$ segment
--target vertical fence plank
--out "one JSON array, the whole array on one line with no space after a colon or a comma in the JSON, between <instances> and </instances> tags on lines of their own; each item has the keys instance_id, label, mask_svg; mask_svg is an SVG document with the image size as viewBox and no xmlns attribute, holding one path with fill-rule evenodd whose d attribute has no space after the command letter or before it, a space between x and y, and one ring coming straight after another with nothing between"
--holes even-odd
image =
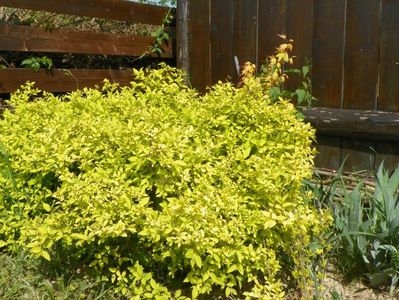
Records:
<instances>
[{"instance_id":1,"label":"vertical fence plank","mask_svg":"<svg viewBox=\"0 0 399 300\"><path fill-rule=\"evenodd\" d=\"M258 4L258 0L235 0L234 15L234 32L233 55L237 57L240 65L248 61L252 63L257 63L257 22ZM234 78L236 78L237 72L234 72Z\"/></svg>"},{"instance_id":2,"label":"vertical fence plank","mask_svg":"<svg viewBox=\"0 0 399 300\"><path fill-rule=\"evenodd\" d=\"M341 138L337 137L323 136L317 136L317 142L315 145L317 153L315 159L315 163L316 167L336 170L340 167L341 161Z\"/></svg>"},{"instance_id":3,"label":"vertical fence plank","mask_svg":"<svg viewBox=\"0 0 399 300\"><path fill-rule=\"evenodd\" d=\"M354 109L375 109L377 96L378 68L379 31L380 15L380 0L351 0L347 2L347 25L345 55L345 84L344 91L343 108ZM342 147L343 147L342 153L343 157L347 157L346 170L351 171L357 169L367 169L372 170L374 167L374 153L371 148L375 149L375 143L369 141L352 139L343 139Z\"/></svg>"},{"instance_id":4,"label":"vertical fence plank","mask_svg":"<svg viewBox=\"0 0 399 300\"><path fill-rule=\"evenodd\" d=\"M345 61L345 75L344 108L353 109L372 109L376 108L378 72L378 55L379 33L380 9L380 0L349 0L347 3L347 27L346 38Z\"/></svg>"},{"instance_id":5,"label":"vertical fence plank","mask_svg":"<svg viewBox=\"0 0 399 300\"><path fill-rule=\"evenodd\" d=\"M294 46L293 55L295 56L294 63L294 68L300 68L312 59L313 31L314 5L314 0L287 0L287 35L294 40ZM291 74L286 86L288 90L294 91L298 87L301 82L300 77L295 74Z\"/></svg>"},{"instance_id":6,"label":"vertical fence plank","mask_svg":"<svg viewBox=\"0 0 399 300\"><path fill-rule=\"evenodd\" d=\"M226 80L231 80L234 69L233 53L234 23L233 25L234 11L234 1L216 0L212 0L211 3L211 82L214 83L220 80L224 81Z\"/></svg>"},{"instance_id":7,"label":"vertical fence plank","mask_svg":"<svg viewBox=\"0 0 399 300\"><path fill-rule=\"evenodd\" d=\"M345 160L346 158L344 170L349 172L365 170L373 170L375 166L376 155L375 154L375 143L371 141L357 139L353 139L343 138L342 145L342 159Z\"/></svg>"},{"instance_id":8,"label":"vertical fence plank","mask_svg":"<svg viewBox=\"0 0 399 300\"><path fill-rule=\"evenodd\" d=\"M189 35L188 31L189 23L188 24L189 16L189 8L190 0L177 0L176 21L176 49L177 67L182 69L188 73L190 71L189 54Z\"/></svg>"},{"instance_id":9,"label":"vertical fence plank","mask_svg":"<svg viewBox=\"0 0 399 300\"><path fill-rule=\"evenodd\" d=\"M316 49L316 53L312 53L314 48L314 38L324 39L330 41L331 37L323 35L328 32L320 32L320 28L314 28L315 24L318 26L320 21L320 12L325 13L322 17L326 25L320 24L327 27L332 20L336 20L340 18L336 11L330 13L329 9L336 10L338 7L331 6L331 1L325 1L322 3L316 0L287 0L287 35L294 40L294 51L293 53L296 57L294 67L299 68L306 64L308 59L314 65L313 58L316 54L317 62L319 64L321 56L320 49ZM318 168L335 169L339 168L341 161L341 140L339 137L319 136L317 138L316 149L318 153L315 159L315 164ZM335 66L331 69L324 69L328 66L323 66L323 72L327 71L332 71L331 75L334 76L334 79L341 78L342 71L333 69L337 67L335 58L340 56L333 56L334 63L330 64ZM287 84L287 88L294 91L300 83L300 78L291 75L291 77ZM331 49L332 47L326 44L326 50L330 50L330 52L337 51L337 41L333 41L335 48ZM331 30L336 31L336 35L343 34L343 30L339 33L339 26ZM323 59L322 64L329 63ZM333 15L329 19L329 14ZM315 66L320 68L320 64ZM330 3L331 8L328 7Z\"/></svg>"},{"instance_id":10,"label":"vertical fence plank","mask_svg":"<svg viewBox=\"0 0 399 300\"><path fill-rule=\"evenodd\" d=\"M314 0L287 0L286 10L287 8L287 33L288 37L294 39L294 49L293 54L296 56L295 65L300 66L304 64L306 59L312 59L313 29L314 5Z\"/></svg>"},{"instance_id":11,"label":"vertical fence plank","mask_svg":"<svg viewBox=\"0 0 399 300\"><path fill-rule=\"evenodd\" d=\"M189 74L192 86L204 93L206 87L211 83L210 40L210 24L209 20L210 10L210 0L204 0L198 1L194 0L190 0L188 5L189 15L189 19L188 23L189 29L189 64L190 62L189 70Z\"/></svg>"},{"instance_id":12,"label":"vertical fence plank","mask_svg":"<svg viewBox=\"0 0 399 300\"><path fill-rule=\"evenodd\" d=\"M313 54L312 66L313 94L318 100L314 102L314 106L337 108L341 108L341 104L343 77L343 70L344 62L343 60L344 42L345 6L345 0L315 0L314 19L314 31Z\"/></svg>"},{"instance_id":13,"label":"vertical fence plank","mask_svg":"<svg viewBox=\"0 0 399 300\"><path fill-rule=\"evenodd\" d=\"M381 25L380 48L380 77L379 92L378 109L386 111L399 111L399 19L398 15L399 9L399 2L396 0L382 0Z\"/></svg>"},{"instance_id":14,"label":"vertical fence plank","mask_svg":"<svg viewBox=\"0 0 399 300\"><path fill-rule=\"evenodd\" d=\"M399 168L399 147L398 143L382 142L378 142L376 146L377 157L376 160L376 167L378 167L384 160L384 164L385 168L391 171L395 170L395 169Z\"/></svg>"},{"instance_id":15,"label":"vertical fence plank","mask_svg":"<svg viewBox=\"0 0 399 300\"><path fill-rule=\"evenodd\" d=\"M269 56L274 52L276 47L281 43L281 38L278 37L279 34L286 34L286 4L285 0L259 0L258 15L258 65L265 63L268 56Z\"/></svg>"}]
</instances>

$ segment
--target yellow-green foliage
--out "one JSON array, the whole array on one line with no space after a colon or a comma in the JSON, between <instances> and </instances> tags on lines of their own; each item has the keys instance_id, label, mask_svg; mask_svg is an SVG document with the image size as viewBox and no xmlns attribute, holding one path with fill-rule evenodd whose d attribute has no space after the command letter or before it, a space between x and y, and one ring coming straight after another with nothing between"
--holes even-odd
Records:
<instances>
[{"instance_id":1,"label":"yellow-green foliage","mask_svg":"<svg viewBox=\"0 0 399 300\"><path fill-rule=\"evenodd\" d=\"M314 254L308 247L312 238L322 230L322 216L307 204L300 192L302 179L311 176L314 151L311 147L314 130L300 119L293 105L283 99L273 104L260 78L247 78L241 89L220 82L205 97L184 86L181 71L165 66L161 69L149 71L135 70L136 81L129 87L120 88L108 82L102 90L89 89L58 97L40 92L28 85L13 95L10 104L14 109L4 112L4 119L0 121L0 143L5 146L2 155L3 175L0 180L0 245L10 251L23 247L35 255L66 268L76 267L101 280L114 283L116 292L133 299L176 299L195 298L200 294L237 295L241 298L283 299L285 278L292 276L303 282L309 277L308 266Z\"/></svg>"}]
</instances>

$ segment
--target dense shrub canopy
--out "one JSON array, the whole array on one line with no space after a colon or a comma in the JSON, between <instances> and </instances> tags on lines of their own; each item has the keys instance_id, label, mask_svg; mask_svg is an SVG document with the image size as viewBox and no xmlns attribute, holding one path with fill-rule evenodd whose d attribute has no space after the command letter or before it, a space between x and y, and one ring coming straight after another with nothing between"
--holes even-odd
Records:
<instances>
[{"instance_id":1,"label":"dense shrub canopy","mask_svg":"<svg viewBox=\"0 0 399 300\"><path fill-rule=\"evenodd\" d=\"M311 147L314 130L300 119L293 105L283 99L273 104L258 78L249 78L241 89L222 83L216 85L203 97L184 85L180 71L166 66L149 72L134 70L136 81L129 87L120 88L107 82L102 90L88 89L59 97L38 91L29 84L12 96L10 103L14 109L5 112L0 124L0 137L3 175L0 180L0 244L11 251L23 247L35 255L70 268L80 268L98 279L114 283L116 292L137 299L154 297L159 299L193 297L202 294L243 295L268 299L282 299L286 277L309 279L308 266L313 253L308 246L313 236L322 229L320 214L308 206L300 190L302 180L311 175L314 151Z\"/></svg>"}]
</instances>

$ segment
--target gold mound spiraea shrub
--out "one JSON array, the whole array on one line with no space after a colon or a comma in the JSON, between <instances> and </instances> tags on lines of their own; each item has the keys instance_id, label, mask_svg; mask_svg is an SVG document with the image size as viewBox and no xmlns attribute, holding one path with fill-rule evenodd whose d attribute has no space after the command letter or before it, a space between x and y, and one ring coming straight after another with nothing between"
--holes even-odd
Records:
<instances>
[{"instance_id":1,"label":"gold mound spiraea shrub","mask_svg":"<svg viewBox=\"0 0 399 300\"><path fill-rule=\"evenodd\" d=\"M300 119L293 105L282 99L273 103L265 87L265 81L255 77L247 78L241 87L237 88L228 83L218 83L204 97L184 85L181 71L164 66L152 71L134 70L135 80L129 87L120 87L107 82L102 89L87 89L62 96L39 92L30 84L13 94L9 103L12 109L5 111L0 123L1 162L0 191L0 245L4 251L28 250L34 256L64 268L75 268L111 285L115 292L130 299L174 299L235 296L240 298L282 299L284 295L287 278L295 278L304 285L310 276L308 266L315 254L308 245L323 229L323 216L309 205L300 190L303 178L311 176L314 151L311 147L314 130Z\"/></svg>"}]
</instances>

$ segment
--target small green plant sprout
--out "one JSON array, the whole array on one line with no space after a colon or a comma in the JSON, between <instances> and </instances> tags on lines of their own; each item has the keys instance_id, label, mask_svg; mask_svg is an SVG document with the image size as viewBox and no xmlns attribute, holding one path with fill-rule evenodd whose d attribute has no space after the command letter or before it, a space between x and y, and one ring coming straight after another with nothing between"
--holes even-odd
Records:
<instances>
[{"instance_id":1,"label":"small green plant sprout","mask_svg":"<svg viewBox=\"0 0 399 300\"><path fill-rule=\"evenodd\" d=\"M311 64L308 59L303 67L299 69L297 68L292 68L285 70L285 74L299 74L301 82L298 87L294 92L287 91L290 97L295 98L299 106L304 102L309 109L313 101L318 100L311 94L312 86L312 82L310 77L311 71Z\"/></svg>"},{"instance_id":2,"label":"small green plant sprout","mask_svg":"<svg viewBox=\"0 0 399 300\"><path fill-rule=\"evenodd\" d=\"M40 70L41 68L50 69L53 67L53 60L45 56L42 57L33 57L26 59L22 61L21 66L25 67L26 68L30 68L36 71L36 72Z\"/></svg>"},{"instance_id":3,"label":"small green plant sprout","mask_svg":"<svg viewBox=\"0 0 399 300\"><path fill-rule=\"evenodd\" d=\"M153 44L148 51L147 51L141 55L138 59L140 59L147 56L154 55L160 56L164 52L163 45L167 44L171 37L168 29L169 25L173 22L174 17L170 8L168 12L164 17L162 25L155 30L155 31L151 33L151 36L155 39Z\"/></svg>"},{"instance_id":4,"label":"small green plant sprout","mask_svg":"<svg viewBox=\"0 0 399 300\"><path fill-rule=\"evenodd\" d=\"M170 35L168 31L168 27L171 23L173 20L173 15L170 9L164 18L162 26L161 26L155 31L150 35L155 38L155 43L152 48L152 51L156 53L157 54L161 54L165 51L162 49L162 45L163 45L169 41L170 37Z\"/></svg>"}]
</instances>

